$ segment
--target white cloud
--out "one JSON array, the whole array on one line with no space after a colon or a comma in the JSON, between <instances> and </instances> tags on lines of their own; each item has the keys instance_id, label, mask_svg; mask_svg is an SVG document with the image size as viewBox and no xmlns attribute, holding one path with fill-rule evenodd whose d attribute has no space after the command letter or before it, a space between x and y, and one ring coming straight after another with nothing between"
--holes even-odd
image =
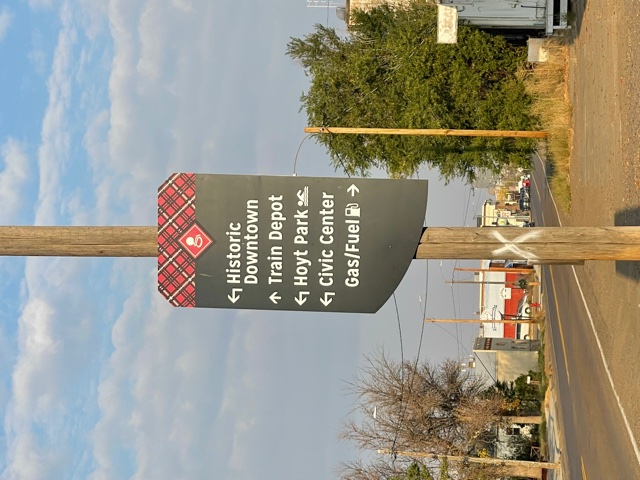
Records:
<instances>
[{"instance_id":1,"label":"white cloud","mask_svg":"<svg viewBox=\"0 0 640 480\"><path fill-rule=\"evenodd\" d=\"M28 3L31 9L37 10L46 9L52 8L54 5L54 0L28 0Z\"/></svg>"},{"instance_id":2,"label":"white cloud","mask_svg":"<svg viewBox=\"0 0 640 480\"><path fill-rule=\"evenodd\" d=\"M0 9L0 42L5 38L7 32L11 25L13 21L14 15L8 7L5 6Z\"/></svg>"},{"instance_id":3,"label":"white cloud","mask_svg":"<svg viewBox=\"0 0 640 480\"><path fill-rule=\"evenodd\" d=\"M39 203L36 213L36 224L45 225L55 224L59 216L60 184L62 172L68 161L70 142L67 114L69 106L72 87L72 49L77 37L76 31L72 23L71 7L66 3L61 9L61 19L63 27L58 36L58 42L55 49L53 60L52 71L48 79L49 102L44 116L42 128L42 141L38 153L38 163L40 176L39 197Z\"/></svg>"},{"instance_id":4,"label":"white cloud","mask_svg":"<svg viewBox=\"0 0 640 480\"><path fill-rule=\"evenodd\" d=\"M192 13L194 10L193 1L191 0L172 0L171 3L173 7L187 13Z\"/></svg>"},{"instance_id":5,"label":"white cloud","mask_svg":"<svg viewBox=\"0 0 640 480\"><path fill-rule=\"evenodd\" d=\"M106 27L107 14L108 8L108 2L104 0L77 0L78 5L76 9L79 19L81 25L85 34L90 40L94 40L99 35L103 33Z\"/></svg>"},{"instance_id":6,"label":"white cloud","mask_svg":"<svg viewBox=\"0 0 640 480\"><path fill-rule=\"evenodd\" d=\"M2 209L0 209L0 222L4 224L10 224L15 223L25 209L27 198L25 198L25 187L29 181L30 169L29 160L23 145L14 138L8 138L0 148L0 154L2 158L2 164L0 164L0 205L2 205Z\"/></svg>"},{"instance_id":7,"label":"white cloud","mask_svg":"<svg viewBox=\"0 0 640 480\"><path fill-rule=\"evenodd\" d=\"M47 58L48 60L47 51L49 46L41 30L37 28L33 28L31 35L32 36L31 43L31 50L27 53L27 57L33 66L35 71L39 75L45 75L47 67Z\"/></svg>"},{"instance_id":8,"label":"white cloud","mask_svg":"<svg viewBox=\"0 0 640 480\"><path fill-rule=\"evenodd\" d=\"M37 74L42 75L46 72L46 64L47 58L46 53L42 50L34 47L28 54L28 58Z\"/></svg>"},{"instance_id":9,"label":"white cloud","mask_svg":"<svg viewBox=\"0 0 640 480\"><path fill-rule=\"evenodd\" d=\"M148 305L149 283L155 281L155 272L149 272L148 282L138 282L113 330L114 351L103 373L99 388L99 399L102 415L93 432L93 452L97 467L90 478L94 480L116 479L130 476L136 480L184 478L195 479L223 478L234 479L274 478L279 472L283 478L293 478L298 470L295 462L285 465L272 459L290 458L285 450L302 459L310 448L318 454L304 462L315 471L330 473L336 465L326 463L325 457L336 448L329 445L334 441L339 417L326 421L336 405L346 402L341 394L334 396L342 381L335 373L351 363L358 324L344 325L344 319L302 321L293 315L279 314L287 320L272 319L264 312L227 312L171 308L156 292ZM347 355L337 354L330 360L316 361L325 351L327 339ZM130 455L135 455L135 466L125 462ZM292 444L291 439L302 437L306 440ZM332 394L325 391L330 384Z\"/></svg>"},{"instance_id":10,"label":"white cloud","mask_svg":"<svg viewBox=\"0 0 640 480\"><path fill-rule=\"evenodd\" d=\"M92 434L97 467L91 478L100 480L133 475L133 479L204 478L254 478L273 461L259 453L278 428L299 436L314 431L319 437L310 443L319 449L334 439L334 423L323 421L336 399L323 399L321 409L312 416L304 399L317 404L326 383L339 383L339 379L313 378L318 370L324 371L327 364L317 365L315 354L325 348L311 336L304 341L308 326L263 322L263 313L231 314L218 311L172 311L156 293L147 305L147 293L136 286L113 330L114 351L102 375L99 391L102 416ZM255 54L255 44L245 42L242 52L228 45L242 45L249 29L258 41L263 18L252 13L253 5L203 1L198 2L111 0L108 11L114 54L109 82L110 112L96 117L84 140L94 169L99 223L147 223L155 221L156 196L150 195L172 171L225 172L253 171L271 132L283 140L279 125L269 122L265 104L281 115L277 97L273 98L265 77L254 75L268 63L274 52ZM356 326L346 328L337 320L334 324L350 358ZM282 374L302 390L286 397L279 407ZM343 356L329 363L331 372L346 366ZM317 456L310 464L330 472L323 457ZM287 91L286 76L274 74L273 81L281 81L280 92ZM288 35L282 34L282 43L276 46L282 58ZM297 113L297 96L293 96L288 106ZM135 455L135 465L126 462L131 454ZM311 416L302 422L298 418L306 413ZM262 139L256 146L255 133ZM277 352L269 346L279 344Z\"/></svg>"},{"instance_id":11,"label":"white cloud","mask_svg":"<svg viewBox=\"0 0 640 480\"><path fill-rule=\"evenodd\" d=\"M193 2L114 0L109 3L108 15L114 50L109 86L110 101L109 128L106 138L93 137L96 145L108 143L108 154L100 160L92 159L97 168L96 184L99 218L108 223L141 223L155 220L156 199L150 194L174 171L237 173L239 167L255 165L253 142L250 131L243 133L239 128L257 122L257 118L248 118L243 108L249 100L229 105L247 83L258 86L259 80L251 76L252 61L237 61L235 50L226 46L238 41L227 36L246 21L247 6L229 6L224 3L203 1ZM220 150L221 139L231 146L234 155ZM224 15L231 16L234 22L227 24ZM114 209L124 213L113 216Z\"/></svg>"},{"instance_id":12,"label":"white cloud","mask_svg":"<svg viewBox=\"0 0 640 480\"><path fill-rule=\"evenodd\" d=\"M99 264L97 260L83 259L28 258L26 262L24 286L24 307L18 320L17 356L11 379L11 396L5 412L5 431L7 450L2 478L37 479L63 478L70 465L77 464L80 453L71 446L87 428L84 422L91 422L91 398L96 394L87 383L87 379L97 375L97 367L92 358L101 347L99 312L94 301L85 293L91 286L94 264ZM38 224L57 224L62 201L61 180L69 155L70 136L67 115L72 95L73 49L76 35L70 6L65 3L60 12L62 28L59 33L51 71L47 81L49 100L42 123L41 142L38 150L39 188L35 219ZM25 203L24 192L30 172L28 160L22 146L10 138L1 149L5 167L0 176L0 198L5 216L16 216ZM32 6L48 6L43 2L32 2Z\"/></svg>"},{"instance_id":13,"label":"white cloud","mask_svg":"<svg viewBox=\"0 0 640 480\"><path fill-rule=\"evenodd\" d=\"M103 373L99 388L99 401L102 415L93 432L93 452L97 466L91 477L96 480L122 478L132 474L135 479L210 478L224 452L216 453L213 443L218 434L215 424L220 406L217 398L226 377L227 342L232 328L211 312L189 310L187 318L176 319L176 310L149 287L155 283L155 270L143 276L149 281L137 283L113 329L112 341L115 349ZM135 472L122 469L123 457L135 454Z\"/></svg>"},{"instance_id":14,"label":"white cloud","mask_svg":"<svg viewBox=\"0 0 640 480\"><path fill-rule=\"evenodd\" d=\"M123 221L139 223L155 219L155 199L153 193L173 170L179 161L199 165L203 140L200 130L207 124L207 108L213 96L201 88L201 67L211 62L199 52L200 39L210 27L207 22L215 6L214 2L201 2L193 12L172 8L167 1L152 2L113 0L109 7L109 18L114 47L114 54L109 84L110 108L108 139L108 155L94 161L99 172L106 172L97 177L98 207L104 221L111 223ZM113 218L114 205L127 213L120 218ZM94 138L98 145L101 140Z\"/></svg>"},{"instance_id":15,"label":"white cloud","mask_svg":"<svg viewBox=\"0 0 640 480\"><path fill-rule=\"evenodd\" d=\"M64 477L74 465L65 449L84 440L91 442L92 479L265 478L297 468L286 450L302 460L306 444L319 453L307 464L320 476L332 470L335 419L327 421L340 401L326 393L327 384L335 392L342 371L354 362L357 324L345 325L345 319L297 319L292 316L171 309L155 290L155 271L148 261L122 260L106 265L91 260L30 260L27 265L27 305L20 321L21 335L11 411L5 424L10 447L6 475L35 479ZM278 119L298 110L297 92L284 107L280 96L293 90L290 80L273 57L285 51L286 32L273 39L263 13L275 15L291 9L290 3L262 4L175 0L109 0L91 14L87 12L101 0L80 0L61 7L61 28L48 81L49 96L38 157L41 180L37 223L57 223L62 205L67 207L72 221L102 224L152 224L155 220L157 186L173 171L240 173L254 171L259 155L288 173L290 162L282 167L282 152L294 154ZM69 194L70 158L80 150L73 144L79 129L88 159L86 166L94 183L82 193L95 196L96 207L82 205L83 195L75 190ZM104 84L95 63L102 61L110 68L107 100L94 102ZM98 279L111 282L103 301L91 289ZM295 444L273 441L275 436L306 439ZM114 44L99 36L107 22ZM335 346L338 353L327 360L326 345ZM268 441L278 455L263 454ZM34 7L53 3L30 1ZM46 441L59 438L59 447ZM97 40L81 44L85 36Z\"/></svg>"},{"instance_id":16,"label":"white cloud","mask_svg":"<svg viewBox=\"0 0 640 480\"><path fill-rule=\"evenodd\" d=\"M9 329L8 322L3 321L0 325L0 370L1 374L0 383L0 415L4 418L6 414L6 408L12 396L10 381L11 374L15 360L16 352L15 340L13 334L6 331ZM7 447L7 440L4 435L0 435L0 451L6 451Z\"/></svg>"},{"instance_id":17,"label":"white cloud","mask_svg":"<svg viewBox=\"0 0 640 480\"><path fill-rule=\"evenodd\" d=\"M5 420L5 432L8 448L4 478L24 478L32 480L55 478L63 478L71 462L74 431L68 425L82 425L86 421L80 417L91 413L92 392L83 379L97 374L94 357L100 349L100 333L99 312L84 290L91 267L92 260L32 258L26 261L26 284L28 298L18 323L18 354L12 376L12 395Z\"/></svg>"}]
</instances>

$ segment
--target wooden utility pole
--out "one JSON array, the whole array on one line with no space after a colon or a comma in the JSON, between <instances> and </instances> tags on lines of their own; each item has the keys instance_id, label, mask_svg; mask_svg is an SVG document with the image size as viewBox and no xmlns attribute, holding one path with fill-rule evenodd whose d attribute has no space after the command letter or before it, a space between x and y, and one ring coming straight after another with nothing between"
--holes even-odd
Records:
<instances>
[{"instance_id":1,"label":"wooden utility pole","mask_svg":"<svg viewBox=\"0 0 640 480\"><path fill-rule=\"evenodd\" d=\"M450 129L419 129L397 128L362 128L340 127L305 127L304 133L333 134L356 134L379 135L403 135L426 136L459 136L482 137L505 137L528 138L546 138L548 132L542 131L526 131L504 130L472 130Z\"/></svg>"},{"instance_id":2,"label":"wooden utility pole","mask_svg":"<svg viewBox=\"0 0 640 480\"><path fill-rule=\"evenodd\" d=\"M584 260L640 260L640 227L633 226L615 227L550 227L519 229L515 228L430 227L423 230L414 259L522 259L538 263L578 262ZM101 227L78 226L74 227L6 226L0 228L0 256L85 256L108 257L157 257L157 226Z\"/></svg>"},{"instance_id":3,"label":"wooden utility pole","mask_svg":"<svg viewBox=\"0 0 640 480\"><path fill-rule=\"evenodd\" d=\"M579 262L585 260L640 260L640 226L615 226L613 227L543 227L521 228L487 227L454 227L424 228L414 259L521 259L537 263Z\"/></svg>"},{"instance_id":4,"label":"wooden utility pole","mask_svg":"<svg viewBox=\"0 0 640 480\"><path fill-rule=\"evenodd\" d=\"M426 323L493 323L526 324L530 324L537 323L535 319L531 318L527 319L513 319L497 320L489 319L491 320L481 319L445 319L425 318L424 321Z\"/></svg>"},{"instance_id":5,"label":"wooden utility pole","mask_svg":"<svg viewBox=\"0 0 640 480\"><path fill-rule=\"evenodd\" d=\"M467 284L490 285L504 285L505 287L516 288L520 288L518 283L512 283L514 282L506 283L503 281L484 281L462 280L451 280L444 283L455 284ZM539 282L527 282L527 286L532 286L539 285Z\"/></svg>"},{"instance_id":6,"label":"wooden utility pole","mask_svg":"<svg viewBox=\"0 0 640 480\"><path fill-rule=\"evenodd\" d=\"M542 415L534 415L532 416L503 416L499 417L500 421L504 424L525 424L529 425L530 424L538 424L538 425L542 423Z\"/></svg>"},{"instance_id":7,"label":"wooden utility pole","mask_svg":"<svg viewBox=\"0 0 640 480\"><path fill-rule=\"evenodd\" d=\"M86 227L10 226L0 227L0 256L72 256L95 257L156 257L158 249L157 236L157 227Z\"/></svg>"},{"instance_id":8,"label":"wooden utility pole","mask_svg":"<svg viewBox=\"0 0 640 480\"><path fill-rule=\"evenodd\" d=\"M465 268L459 267L454 269L454 271L481 272L489 272L487 273L496 272L503 272L520 274L525 275L530 275L534 273L533 268L528 268L506 267L492 267L487 269L479 268Z\"/></svg>"},{"instance_id":9,"label":"wooden utility pole","mask_svg":"<svg viewBox=\"0 0 640 480\"><path fill-rule=\"evenodd\" d=\"M483 415L479 418L487 419L489 418L494 420L502 426L509 425L519 424L520 425L538 425L542 423L542 416L540 415L513 416L503 415L491 416ZM470 422L476 419L476 417L472 416L463 415L461 418L468 422Z\"/></svg>"},{"instance_id":10,"label":"wooden utility pole","mask_svg":"<svg viewBox=\"0 0 640 480\"><path fill-rule=\"evenodd\" d=\"M433 453L419 452L409 452L403 451L393 452L387 449L380 449L377 453L412 458L426 458L441 461L447 460L448 462L473 463L503 467L505 476L513 476L540 479L542 476L542 469L559 469L561 464L557 463L512 460L493 458L470 457L451 455L441 455Z\"/></svg>"}]
</instances>

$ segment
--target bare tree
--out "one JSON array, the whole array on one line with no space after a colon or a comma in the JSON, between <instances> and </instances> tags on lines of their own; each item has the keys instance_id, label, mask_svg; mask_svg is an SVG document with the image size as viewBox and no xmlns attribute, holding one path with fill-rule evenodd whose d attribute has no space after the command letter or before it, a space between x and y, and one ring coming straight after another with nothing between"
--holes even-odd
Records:
<instances>
[{"instance_id":1,"label":"bare tree","mask_svg":"<svg viewBox=\"0 0 640 480\"><path fill-rule=\"evenodd\" d=\"M486 393L486 386L479 380L464 372L457 362L449 360L435 366L426 363L398 362L392 360L381 350L374 355L366 357L366 365L349 385L349 390L356 398L356 414L346 421L340 435L342 439L352 442L359 448L365 450L389 449L393 451L416 450L438 453L467 455L487 446L495 439L495 427L502 405L502 399L500 395Z\"/></svg>"},{"instance_id":2,"label":"bare tree","mask_svg":"<svg viewBox=\"0 0 640 480\"><path fill-rule=\"evenodd\" d=\"M427 452L444 455L474 455L495 443L497 425L502 406L501 395L487 393L486 385L462 370L460 363L450 360L434 366L427 363L393 361L380 349L373 355L367 356L364 368L348 385L348 389L355 397L356 407L351 417L345 421L339 436L364 451L385 451L391 453L385 458L376 458L368 463L356 462L342 465L341 478L352 480L375 480L404 477L399 474L413 462L419 462L433 468L434 461L424 463L424 458L396 457L395 452ZM456 467L459 478L465 478L463 471L478 468L461 465Z\"/></svg>"},{"instance_id":3,"label":"bare tree","mask_svg":"<svg viewBox=\"0 0 640 480\"><path fill-rule=\"evenodd\" d=\"M344 480L385 480L395 478L401 478L408 467L404 461L398 462L391 462L386 458L381 456L367 463L360 460L349 462L345 462L339 470L340 478Z\"/></svg>"},{"instance_id":4,"label":"bare tree","mask_svg":"<svg viewBox=\"0 0 640 480\"><path fill-rule=\"evenodd\" d=\"M399 456L397 457L381 457L368 463L361 461L350 462L344 463L338 472L342 480L486 480L492 480L511 474L511 470L500 464L479 465L462 461L451 461L445 458L434 460L421 457Z\"/></svg>"}]
</instances>

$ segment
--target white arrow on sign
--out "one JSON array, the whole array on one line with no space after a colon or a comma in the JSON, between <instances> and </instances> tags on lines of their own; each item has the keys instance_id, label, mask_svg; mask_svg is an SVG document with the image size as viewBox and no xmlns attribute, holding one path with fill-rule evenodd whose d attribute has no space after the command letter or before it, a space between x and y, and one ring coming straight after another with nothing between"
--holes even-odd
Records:
<instances>
[{"instance_id":1,"label":"white arrow on sign","mask_svg":"<svg viewBox=\"0 0 640 480\"><path fill-rule=\"evenodd\" d=\"M228 294L228 299L233 303L235 304L240 298L239 292L240 293L241 293L243 289L241 288L234 288L233 287L232 292L229 296Z\"/></svg>"},{"instance_id":2,"label":"white arrow on sign","mask_svg":"<svg viewBox=\"0 0 640 480\"><path fill-rule=\"evenodd\" d=\"M320 298L320 301L326 308L331 302L332 304L333 298L332 298L335 294L335 292L324 292L324 296Z\"/></svg>"},{"instance_id":3,"label":"white arrow on sign","mask_svg":"<svg viewBox=\"0 0 640 480\"><path fill-rule=\"evenodd\" d=\"M282 297L278 295L278 292L273 292L269 297L271 301L275 304L278 304L278 302L281 298Z\"/></svg>"},{"instance_id":4,"label":"white arrow on sign","mask_svg":"<svg viewBox=\"0 0 640 480\"><path fill-rule=\"evenodd\" d=\"M347 191L352 195L350 196L354 197L356 193L359 193L359 189L355 184L351 184L347 189Z\"/></svg>"},{"instance_id":5,"label":"white arrow on sign","mask_svg":"<svg viewBox=\"0 0 640 480\"><path fill-rule=\"evenodd\" d=\"M307 301L307 296L308 296L310 292L306 291L300 291L295 299L296 303L301 306Z\"/></svg>"}]
</instances>

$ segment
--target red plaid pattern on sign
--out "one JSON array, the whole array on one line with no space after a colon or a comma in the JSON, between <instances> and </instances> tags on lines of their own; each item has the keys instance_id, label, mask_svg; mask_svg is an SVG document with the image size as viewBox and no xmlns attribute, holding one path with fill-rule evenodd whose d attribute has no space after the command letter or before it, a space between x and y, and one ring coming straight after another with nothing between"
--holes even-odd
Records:
<instances>
[{"instance_id":1,"label":"red plaid pattern on sign","mask_svg":"<svg viewBox=\"0 0 640 480\"><path fill-rule=\"evenodd\" d=\"M195 174L178 173L171 176L158 190L158 290L172 305L183 307L195 307L195 260L180 242L180 238L195 222Z\"/></svg>"}]
</instances>

